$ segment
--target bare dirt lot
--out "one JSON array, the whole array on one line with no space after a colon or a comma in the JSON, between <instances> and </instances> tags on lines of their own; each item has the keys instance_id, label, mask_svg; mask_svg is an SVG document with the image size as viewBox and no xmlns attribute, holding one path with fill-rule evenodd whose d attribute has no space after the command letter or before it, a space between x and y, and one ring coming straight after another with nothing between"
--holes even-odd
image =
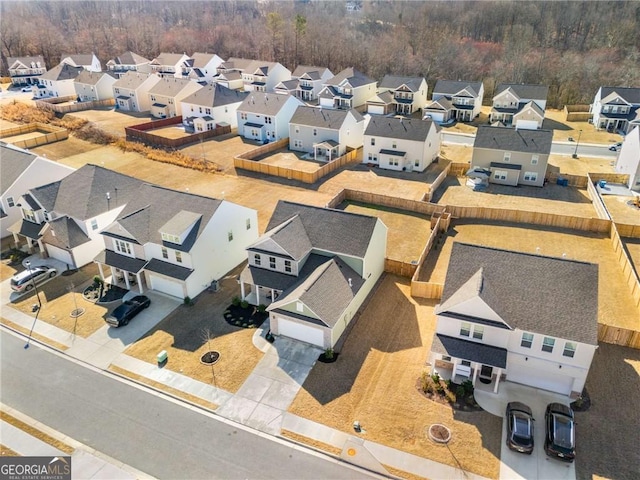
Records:
<instances>
[{"instance_id":1,"label":"bare dirt lot","mask_svg":"<svg viewBox=\"0 0 640 480\"><path fill-rule=\"evenodd\" d=\"M182 124L177 124L146 131L149 133L170 139L182 138L192 135L186 132Z\"/></svg>"},{"instance_id":2,"label":"bare dirt lot","mask_svg":"<svg viewBox=\"0 0 640 480\"><path fill-rule=\"evenodd\" d=\"M547 172L558 172L563 174L585 176L589 173L614 173L615 170L610 159L582 157L575 159L570 156L558 155L550 155L547 170Z\"/></svg>"},{"instance_id":3,"label":"bare dirt lot","mask_svg":"<svg viewBox=\"0 0 640 480\"><path fill-rule=\"evenodd\" d=\"M621 238L629 255L631 262L633 262L636 271L640 276L640 239L636 238Z\"/></svg>"},{"instance_id":4,"label":"bare dirt lot","mask_svg":"<svg viewBox=\"0 0 640 480\"><path fill-rule=\"evenodd\" d=\"M4 142L9 143L15 143L19 141L27 140L45 135L50 132L46 132L39 130L35 130L35 131L13 136L3 137L0 139Z\"/></svg>"},{"instance_id":5,"label":"bare dirt lot","mask_svg":"<svg viewBox=\"0 0 640 480\"><path fill-rule=\"evenodd\" d=\"M108 108L82 111L69 114L71 116L84 119L95 124L99 128L113 135L120 137L125 137L125 132L124 128L134 125L148 122L152 120L148 113L125 113L112 108Z\"/></svg>"},{"instance_id":6,"label":"bare dirt lot","mask_svg":"<svg viewBox=\"0 0 640 480\"><path fill-rule=\"evenodd\" d=\"M623 224L636 225L640 225L640 208L634 205L633 201L633 197L629 196L611 195L601 195L602 199L614 222Z\"/></svg>"},{"instance_id":7,"label":"bare dirt lot","mask_svg":"<svg viewBox=\"0 0 640 480\"><path fill-rule=\"evenodd\" d=\"M180 151L195 158L203 158L210 161L213 161L220 166L222 172L228 174L235 174L233 159L236 156L256 148L260 145L257 142L248 140L237 135L235 131L231 133L220 136L188 146L181 148Z\"/></svg>"},{"instance_id":8,"label":"bare dirt lot","mask_svg":"<svg viewBox=\"0 0 640 480\"><path fill-rule=\"evenodd\" d=\"M325 162L319 162L301 159L302 155L285 150L279 150L261 159L256 159L256 161L260 161L261 163L308 172L314 172L323 166Z\"/></svg>"},{"instance_id":9,"label":"bare dirt lot","mask_svg":"<svg viewBox=\"0 0 640 480\"><path fill-rule=\"evenodd\" d=\"M534 253L538 247L541 255L560 257L564 253L571 259L599 264L599 322L626 328L640 329L640 311L634 304L617 259L612 249L608 235L564 229L552 229L533 226L493 222L478 223L472 222L455 222L449 230L441 246L430 251L421 270L421 280L444 284L452 246L455 241L525 252Z\"/></svg>"},{"instance_id":10,"label":"bare dirt lot","mask_svg":"<svg viewBox=\"0 0 640 480\"><path fill-rule=\"evenodd\" d=\"M384 275L370 302L361 315L346 341L336 362L331 365L317 362L288 411L354 435L352 424L356 418L366 431L366 439L492 478L498 477L502 419L486 413L453 412L450 407L428 400L417 391L416 382L425 368L435 327L434 302L411 298L409 281L392 275ZM435 444L428 439L425 429L434 423L444 423L452 430L453 438L448 447Z\"/></svg>"}]
</instances>

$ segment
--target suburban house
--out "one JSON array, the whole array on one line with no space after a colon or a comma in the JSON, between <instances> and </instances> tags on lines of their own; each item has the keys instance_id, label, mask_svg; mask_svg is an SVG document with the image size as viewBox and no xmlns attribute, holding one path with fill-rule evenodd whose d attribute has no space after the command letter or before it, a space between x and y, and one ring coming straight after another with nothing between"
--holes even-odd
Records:
<instances>
[{"instance_id":1,"label":"suburban house","mask_svg":"<svg viewBox=\"0 0 640 480\"><path fill-rule=\"evenodd\" d=\"M332 72L327 68L322 67L306 66L300 66L297 67L291 75L291 80L286 80L279 83L274 87L274 92L293 95L306 102L311 101L316 101L319 93L326 81L333 77Z\"/></svg>"},{"instance_id":2,"label":"suburban house","mask_svg":"<svg viewBox=\"0 0 640 480\"><path fill-rule=\"evenodd\" d=\"M539 130L517 129L506 127L496 127L482 124L477 130L472 153L471 168L480 169L490 172L489 182L498 184L514 186L522 185L543 187L552 142L553 130Z\"/></svg>"},{"instance_id":3,"label":"suburban house","mask_svg":"<svg viewBox=\"0 0 640 480\"><path fill-rule=\"evenodd\" d=\"M162 53L150 62L151 70L162 78L184 78L188 76L191 70L192 60L186 54Z\"/></svg>"},{"instance_id":4,"label":"suburban house","mask_svg":"<svg viewBox=\"0 0 640 480\"><path fill-rule=\"evenodd\" d=\"M182 102L183 123L188 130L199 132L215 129L216 125L221 124L228 124L233 128L237 128L237 109L249 94L235 90L229 89L217 83L212 83L201 88L185 98Z\"/></svg>"},{"instance_id":5,"label":"suburban house","mask_svg":"<svg viewBox=\"0 0 640 480\"><path fill-rule=\"evenodd\" d=\"M393 113L409 116L425 108L427 104L427 93L428 87L426 81L423 77L409 77L390 75L386 75L377 87L377 95L367 100L367 112L373 114L379 114L381 115Z\"/></svg>"},{"instance_id":6,"label":"suburban house","mask_svg":"<svg viewBox=\"0 0 640 480\"><path fill-rule=\"evenodd\" d=\"M223 200L219 200L148 184L142 184L118 216L101 231L103 249L95 258L103 280L110 275L112 283L124 284L128 290L135 287L141 293L146 289L158 291L182 299L188 297L193 298L246 259L246 247L258 239L257 211Z\"/></svg>"},{"instance_id":7,"label":"suburban house","mask_svg":"<svg viewBox=\"0 0 640 480\"><path fill-rule=\"evenodd\" d=\"M376 95L376 81L370 78L353 68L346 68L330 79L326 81L322 89L318 95L320 106L325 108L344 109L350 109L360 107L365 105L367 101Z\"/></svg>"},{"instance_id":8,"label":"suburban house","mask_svg":"<svg viewBox=\"0 0 640 480\"><path fill-rule=\"evenodd\" d=\"M133 52L129 51L110 60L106 64L107 70L115 75L118 79L125 75L128 72L150 73L151 71L150 60L143 57Z\"/></svg>"},{"instance_id":9,"label":"suburban house","mask_svg":"<svg viewBox=\"0 0 640 480\"><path fill-rule=\"evenodd\" d=\"M19 200L29 190L59 180L72 173L74 169L39 156L15 146L0 142L0 197L0 234L2 239L12 233L7 229L22 218L21 210L22 206Z\"/></svg>"},{"instance_id":10,"label":"suburban house","mask_svg":"<svg viewBox=\"0 0 640 480\"><path fill-rule=\"evenodd\" d=\"M517 84L501 84L496 88L496 92L493 98L492 109L489 118L491 122L499 122L505 126L515 126L516 128L537 129L541 128L544 118L549 87L545 85Z\"/></svg>"},{"instance_id":11,"label":"suburban house","mask_svg":"<svg viewBox=\"0 0 640 480\"><path fill-rule=\"evenodd\" d=\"M113 95L116 100L116 109L125 111L142 112L150 111L151 107L151 102L149 94L149 90L161 80L157 74L143 73L130 71L125 74L112 85Z\"/></svg>"},{"instance_id":12,"label":"suburban house","mask_svg":"<svg viewBox=\"0 0 640 480\"><path fill-rule=\"evenodd\" d=\"M435 310L437 321L430 357L431 371L458 384L469 379L477 387L479 381L496 394L502 379L573 397L581 396L598 342L598 265L572 260L504 250L454 242L441 301Z\"/></svg>"},{"instance_id":13,"label":"suburban house","mask_svg":"<svg viewBox=\"0 0 640 480\"><path fill-rule=\"evenodd\" d=\"M80 101L97 101L114 98L113 86L117 79L114 73L108 72L93 72L85 70L80 72L78 76L74 80L74 85L75 91Z\"/></svg>"},{"instance_id":14,"label":"suburban house","mask_svg":"<svg viewBox=\"0 0 640 480\"><path fill-rule=\"evenodd\" d=\"M264 234L247 248L248 264L240 275L241 297L252 305L266 305L269 313L271 333L296 339L323 348L333 348L378 280L384 269L387 234L387 227L377 218L338 210L298 204L280 200L277 204Z\"/></svg>"},{"instance_id":15,"label":"suburban house","mask_svg":"<svg viewBox=\"0 0 640 480\"><path fill-rule=\"evenodd\" d=\"M74 81L77 77L84 69L81 67L75 67L65 63L62 63L42 74L39 78L39 84L34 96L38 98L55 97L76 96Z\"/></svg>"},{"instance_id":16,"label":"suburban house","mask_svg":"<svg viewBox=\"0 0 640 480\"><path fill-rule=\"evenodd\" d=\"M237 121L238 135L248 139L264 142L280 140L289 136L289 123L297 107L304 104L294 96L286 96L273 93L251 92L237 108Z\"/></svg>"},{"instance_id":17,"label":"suburban house","mask_svg":"<svg viewBox=\"0 0 640 480\"><path fill-rule=\"evenodd\" d=\"M76 54L62 55L61 59L60 64L67 64L73 67L80 67L84 69L89 71L98 72L102 71L102 66L100 61L94 53L89 54Z\"/></svg>"},{"instance_id":18,"label":"suburban house","mask_svg":"<svg viewBox=\"0 0 640 480\"><path fill-rule=\"evenodd\" d=\"M362 147L364 139L365 119L356 109L342 110L323 109L306 106L299 106L295 111L288 127L289 145L290 150L311 153L314 159L329 162L336 158L345 154L348 149L355 149Z\"/></svg>"},{"instance_id":19,"label":"suburban house","mask_svg":"<svg viewBox=\"0 0 640 480\"><path fill-rule=\"evenodd\" d=\"M9 75L13 86L35 85L39 84L38 80L41 75L47 71L46 65L42 56L17 57L8 57L7 60Z\"/></svg>"},{"instance_id":20,"label":"suburban house","mask_svg":"<svg viewBox=\"0 0 640 480\"><path fill-rule=\"evenodd\" d=\"M468 122L472 121L480 114L484 93L484 86L482 82L475 82L444 80L438 80L432 92L432 100L423 110L424 116L440 123L446 123L453 120Z\"/></svg>"},{"instance_id":21,"label":"suburban house","mask_svg":"<svg viewBox=\"0 0 640 480\"><path fill-rule=\"evenodd\" d=\"M291 79L291 71L279 63L275 62L270 62L232 57L220 65L217 70L217 74L213 80L231 89L244 89L244 91L249 91L273 93L275 86L284 81Z\"/></svg>"},{"instance_id":22,"label":"suburban house","mask_svg":"<svg viewBox=\"0 0 640 480\"><path fill-rule=\"evenodd\" d=\"M195 52L191 57L192 61L192 67L188 77L200 83L206 83L211 82L217 73L217 69L224 60L216 54L203 53L199 52Z\"/></svg>"},{"instance_id":23,"label":"suburban house","mask_svg":"<svg viewBox=\"0 0 640 480\"><path fill-rule=\"evenodd\" d=\"M78 268L91 262L105 246L99 231L115 220L126 204L136 195L142 182L134 178L98 166L87 164L58 181L34 188L23 194L19 201L22 205L22 219L9 228L17 245L24 238L30 247L37 241L42 256L55 258L65 263L71 268Z\"/></svg>"},{"instance_id":24,"label":"suburban house","mask_svg":"<svg viewBox=\"0 0 640 480\"><path fill-rule=\"evenodd\" d=\"M625 133L629 132L635 127L640 125L640 87L600 87L596 94L590 111L593 115L593 125L599 129L605 129L612 132L620 130Z\"/></svg>"},{"instance_id":25,"label":"suburban house","mask_svg":"<svg viewBox=\"0 0 640 480\"><path fill-rule=\"evenodd\" d=\"M363 163L377 165L385 169L401 171L415 171L422 172L432 163L437 160L440 151L441 135L439 125L430 120L398 118L373 117L369 122L364 132Z\"/></svg>"},{"instance_id":26,"label":"suburban house","mask_svg":"<svg viewBox=\"0 0 640 480\"><path fill-rule=\"evenodd\" d=\"M150 112L153 117L160 118L168 118L182 115L182 101L191 94L203 87L197 83L185 78L177 78L169 76L161 79L157 82L148 90L148 94L151 105Z\"/></svg>"},{"instance_id":27,"label":"suburban house","mask_svg":"<svg viewBox=\"0 0 640 480\"><path fill-rule=\"evenodd\" d=\"M640 192L640 126L637 126L626 135L615 164L615 172L629 175L628 188L636 192Z\"/></svg>"},{"instance_id":28,"label":"suburban house","mask_svg":"<svg viewBox=\"0 0 640 480\"><path fill-rule=\"evenodd\" d=\"M242 74L252 61L252 60L233 58L230 59L221 63L217 69L217 72L213 79L213 81L231 89L243 89L244 85L244 82Z\"/></svg>"}]
</instances>

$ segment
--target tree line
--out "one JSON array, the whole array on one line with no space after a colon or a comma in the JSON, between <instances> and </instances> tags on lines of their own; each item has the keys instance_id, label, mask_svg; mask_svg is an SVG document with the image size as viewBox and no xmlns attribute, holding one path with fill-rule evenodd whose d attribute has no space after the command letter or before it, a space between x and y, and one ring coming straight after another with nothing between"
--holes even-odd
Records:
<instances>
[{"instance_id":1,"label":"tree line","mask_svg":"<svg viewBox=\"0 0 640 480\"><path fill-rule=\"evenodd\" d=\"M352 66L378 80L387 74L424 76L432 87L438 79L484 80L487 99L499 83L538 83L550 85L549 106L556 107L574 103L590 103L600 85L640 86L640 1L521 1L403 2L375 1L363 2L361 12L348 13L344 1L164 1L148 0L126 1L6 1L0 2L0 32L2 68L6 75L7 57L42 54L49 68L54 67L65 53L96 53L103 63L129 49L151 60L161 52L187 53L208 52L227 58L232 56L277 61L291 69L301 64L327 67L335 73Z\"/></svg>"}]
</instances>

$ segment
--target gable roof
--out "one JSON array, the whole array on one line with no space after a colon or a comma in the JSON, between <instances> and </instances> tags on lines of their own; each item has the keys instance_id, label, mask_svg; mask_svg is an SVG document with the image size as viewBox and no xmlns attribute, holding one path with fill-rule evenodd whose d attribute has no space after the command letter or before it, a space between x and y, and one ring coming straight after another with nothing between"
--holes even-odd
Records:
<instances>
[{"instance_id":1,"label":"gable roof","mask_svg":"<svg viewBox=\"0 0 640 480\"><path fill-rule=\"evenodd\" d=\"M238 111L249 112L262 115L273 116L277 114L284 106L288 102L295 102L296 104L303 105L302 101L293 96L274 93L256 92L249 92L249 94L244 100L238 108Z\"/></svg>"},{"instance_id":2,"label":"gable roof","mask_svg":"<svg viewBox=\"0 0 640 480\"><path fill-rule=\"evenodd\" d=\"M476 286L475 293L512 328L590 344L597 345L598 293L598 265L577 261L498 249L454 242L444 286L441 307L437 313L452 310L455 306L447 302L467 283L467 289ZM481 275L478 281L468 282L475 275Z\"/></svg>"},{"instance_id":3,"label":"gable roof","mask_svg":"<svg viewBox=\"0 0 640 480\"><path fill-rule=\"evenodd\" d=\"M65 249L71 249L90 241L90 239L72 218L65 215L49 221L43 233L44 241L49 244Z\"/></svg>"},{"instance_id":4,"label":"gable roof","mask_svg":"<svg viewBox=\"0 0 640 480\"><path fill-rule=\"evenodd\" d=\"M237 90L233 90L217 83L213 83L202 88L193 93L182 100L183 103L191 104L209 107L214 107L243 102L249 94L248 92L241 92Z\"/></svg>"},{"instance_id":5,"label":"gable roof","mask_svg":"<svg viewBox=\"0 0 640 480\"><path fill-rule=\"evenodd\" d=\"M166 65L175 66L185 58L183 57L189 57L185 54L172 53L162 52L150 62L153 65Z\"/></svg>"},{"instance_id":6,"label":"gable roof","mask_svg":"<svg viewBox=\"0 0 640 480\"><path fill-rule=\"evenodd\" d=\"M439 94L450 95L454 95L465 89L467 90L476 97L478 96L482 86L482 82L476 82L445 80L438 80L433 90L433 95Z\"/></svg>"},{"instance_id":7,"label":"gable roof","mask_svg":"<svg viewBox=\"0 0 640 480\"><path fill-rule=\"evenodd\" d=\"M425 110L433 109L436 110L443 110L447 111L452 109L453 105L452 101L444 96L436 100L432 100L425 108Z\"/></svg>"},{"instance_id":8,"label":"gable roof","mask_svg":"<svg viewBox=\"0 0 640 480\"><path fill-rule=\"evenodd\" d=\"M207 66L209 62L210 62L218 55L214 54L201 52L194 52L191 58L193 61L193 68L203 68ZM220 61L223 60L219 57Z\"/></svg>"},{"instance_id":9,"label":"gable roof","mask_svg":"<svg viewBox=\"0 0 640 480\"><path fill-rule=\"evenodd\" d=\"M87 66L92 65L95 56L94 52L90 54L65 54L61 56L61 61L68 59L72 62L77 66Z\"/></svg>"},{"instance_id":10,"label":"gable roof","mask_svg":"<svg viewBox=\"0 0 640 480\"><path fill-rule=\"evenodd\" d=\"M345 110L323 109L301 105L295 111L289 123L293 124L330 129L340 129L349 114L353 115L357 122L365 120L360 113L353 109L349 110Z\"/></svg>"},{"instance_id":11,"label":"gable roof","mask_svg":"<svg viewBox=\"0 0 640 480\"><path fill-rule=\"evenodd\" d=\"M386 91L377 94L371 98L366 101L367 105L378 104L389 105L393 103L394 99L393 93L387 89Z\"/></svg>"},{"instance_id":12,"label":"gable roof","mask_svg":"<svg viewBox=\"0 0 640 480\"><path fill-rule=\"evenodd\" d=\"M322 77L324 73L328 71L328 68L324 67L308 66L304 65L300 65L292 72L291 76L295 78L299 78L306 74L312 79L318 79Z\"/></svg>"},{"instance_id":13,"label":"gable roof","mask_svg":"<svg viewBox=\"0 0 640 480\"><path fill-rule=\"evenodd\" d=\"M82 70L74 80L75 83L80 83L90 85L95 85L105 76L107 76L117 80L117 77L111 72L94 72L86 70Z\"/></svg>"},{"instance_id":14,"label":"gable roof","mask_svg":"<svg viewBox=\"0 0 640 480\"><path fill-rule=\"evenodd\" d=\"M155 77L159 82L160 77L155 74L151 73L142 73L134 71L129 71L121 76L113 85L114 88L122 88L131 89L135 90L147 80L151 77Z\"/></svg>"},{"instance_id":15,"label":"gable roof","mask_svg":"<svg viewBox=\"0 0 640 480\"><path fill-rule=\"evenodd\" d=\"M504 83L506 84L501 84L496 88L496 92L494 98L503 92L510 89L514 94L520 98L535 100L542 100L546 101L548 94L549 86L545 85L529 84L512 84Z\"/></svg>"},{"instance_id":16,"label":"gable roof","mask_svg":"<svg viewBox=\"0 0 640 480\"><path fill-rule=\"evenodd\" d=\"M9 145L0 141L0 194L4 194L35 160L37 157L36 155Z\"/></svg>"},{"instance_id":17,"label":"gable roof","mask_svg":"<svg viewBox=\"0 0 640 480\"><path fill-rule=\"evenodd\" d=\"M478 127L474 143L474 148L481 148L529 153L550 154L553 134L552 130L544 130L540 129L536 130L519 129L504 127L497 127L486 125L482 125Z\"/></svg>"},{"instance_id":18,"label":"gable roof","mask_svg":"<svg viewBox=\"0 0 640 480\"><path fill-rule=\"evenodd\" d=\"M150 63L150 60L135 53L130 51L128 51L119 56L118 56L111 60L109 60L108 65L138 65L146 63Z\"/></svg>"},{"instance_id":19,"label":"gable roof","mask_svg":"<svg viewBox=\"0 0 640 480\"><path fill-rule=\"evenodd\" d=\"M417 92L425 79L422 77L411 77L405 76L385 75L379 85L379 88L387 88L395 90L405 84L412 92Z\"/></svg>"},{"instance_id":20,"label":"gable roof","mask_svg":"<svg viewBox=\"0 0 640 480\"><path fill-rule=\"evenodd\" d=\"M433 122L429 120L387 118L373 117L369 122L365 131L365 135L389 138L394 138L413 141L425 141L433 127L437 132L440 128Z\"/></svg>"},{"instance_id":21,"label":"gable roof","mask_svg":"<svg viewBox=\"0 0 640 480\"><path fill-rule=\"evenodd\" d=\"M281 224L268 231L246 250L272 252L287 256L297 261L301 259L310 252L313 247L299 215L295 215Z\"/></svg>"},{"instance_id":22,"label":"gable roof","mask_svg":"<svg viewBox=\"0 0 640 480\"><path fill-rule=\"evenodd\" d=\"M174 97L186 87L193 83L190 79L171 77L166 77L160 79L156 84L149 89L150 94L170 97Z\"/></svg>"},{"instance_id":23,"label":"gable roof","mask_svg":"<svg viewBox=\"0 0 640 480\"><path fill-rule=\"evenodd\" d=\"M331 78L326 81L325 85L334 86L339 86L343 81L347 80L350 85L355 88L360 86L375 83L377 82L375 80L365 75L361 72L357 70L352 67L350 67L343 70Z\"/></svg>"},{"instance_id":24,"label":"gable roof","mask_svg":"<svg viewBox=\"0 0 640 480\"><path fill-rule=\"evenodd\" d=\"M66 63L62 63L42 74L39 78L45 80L57 81L68 80L73 80L83 71L83 67L75 67L70 65Z\"/></svg>"},{"instance_id":25,"label":"gable roof","mask_svg":"<svg viewBox=\"0 0 640 480\"><path fill-rule=\"evenodd\" d=\"M542 118L544 118L544 110L534 101L532 100L525 104L520 104L520 105L517 112L516 112L514 116L517 116L521 114L526 108L530 107L536 114Z\"/></svg>"},{"instance_id":26,"label":"gable roof","mask_svg":"<svg viewBox=\"0 0 640 480\"><path fill-rule=\"evenodd\" d=\"M27 68L31 68L32 63L36 65L40 64L40 66L35 68L46 68L46 66L42 55L38 55L36 56L12 57L8 57L7 60L8 67L12 68L16 62Z\"/></svg>"},{"instance_id":27,"label":"gable roof","mask_svg":"<svg viewBox=\"0 0 640 480\"><path fill-rule=\"evenodd\" d=\"M601 99L604 99L609 96L614 92L625 100L629 103L634 104L640 104L640 87L606 87L602 86L601 89Z\"/></svg>"}]
</instances>

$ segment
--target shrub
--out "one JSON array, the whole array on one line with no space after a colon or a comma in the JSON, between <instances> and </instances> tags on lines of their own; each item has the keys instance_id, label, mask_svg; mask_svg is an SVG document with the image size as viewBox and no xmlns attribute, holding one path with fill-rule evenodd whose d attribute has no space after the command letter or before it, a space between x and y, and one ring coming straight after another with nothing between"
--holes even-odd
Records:
<instances>
[{"instance_id":1,"label":"shrub","mask_svg":"<svg viewBox=\"0 0 640 480\"><path fill-rule=\"evenodd\" d=\"M464 397L466 392L465 388L461 385L457 387L455 392L457 397Z\"/></svg>"},{"instance_id":2,"label":"shrub","mask_svg":"<svg viewBox=\"0 0 640 480\"><path fill-rule=\"evenodd\" d=\"M431 375L431 379L432 379L434 383L438 384L440 381L440 377L438 373L435 373Z\"/></svg>"},{"instance_id":3,"label":"shrub","mask_svg":"<svg viewBox=\"0 0 640 480\"><path fill-rule=\"evenodd\" d=\"M421 379L421 385L423 393L432 394L436 392L436 388L432 376L430 376L427 372L423 372Z\"/></svg>"},{"instance_id":4,"label":"shrub","mask_svg":"<svg viewBox=\"0 0 640 480\"><path fill-rule=\"evenodd\" d=\"M267 306L263 304L260 304L257 308L258 312L261 313L265 313Z\"/></svg>"},{"instance_id":5,"label":"shrub","mask_svg":"<svg viewBox=\"0 0 640 480\"><path fill-rule=\"evenodd\" d=\"M193 303L192 299L188 296L187 295L184 299L184 305L189 306L193 305Z\"/></svg>"},{"instance_id":6,"label":"shrub","mask_svg":"<svg viewBox=\"0 0 640 480\"><path fill-rule=\"evenodd\" d=\"M245 309L248 308L249 305L247 301L245 300L241 301L240 304L241 308Z\"/></svg>"},{"instance_id":7,"label":"shrub","mask_svg":"<svg viewBox=\"0 0 640 480\"><path fill-rule=\"evenodd\" d=\"M437 385L436 386L438 393L445 393L449 392L447 384L445 380L440 379Z\"/></svg>"},{"instance_id":8,"label":"shrub","mask_svg":"<svg viewBox=\"0 0 640 480\"><path fill-rule=\"evenodd\" d=\"M327 348L324 353L326 359L329 359L327 360L333 359L334 355L334 351L333 348Z\"/></svg>"},{"instance_id":9,"label":"shrub","mask_svg":"<svg viewBox=\"0 0 640 480\"><path fill-rule=\"evenodd\" d=\"M456 402L456 396L453 392L449 391L448 390L445 394L445 396L448 402L452 404Z\"/></svg>"},{"instance_id":10,"label":"shrub","mask_svg":"<svg viewBox=\"0 0 640 480\"><path fill-rule=\"evenodd\" d=\"M103 285L104 283L103 279L98 275L95 275L93 278L94 285L99 286Z\"/></svg>"},{"instance_id":11,"label":"shrub","mask_svg":"<svg viewBox=\"0 0 640 480\"><path fill-rule=\"evenodd\" d=\"M461 385L464 389L467 395L472 395L474 391L474 387L472 381L470 380L465 380Z\"/></svg>"},{"instance_id":12,"label":"shrub","mask_svg":"<svg viewBox=\"0 0 640 480\"><path fill-rule=\"evenodd\" d=\"M241 301L240 297L236 296L232 298L232 305L237 306L239 306L241 302Z\"/></svg>"}]
</instances>

